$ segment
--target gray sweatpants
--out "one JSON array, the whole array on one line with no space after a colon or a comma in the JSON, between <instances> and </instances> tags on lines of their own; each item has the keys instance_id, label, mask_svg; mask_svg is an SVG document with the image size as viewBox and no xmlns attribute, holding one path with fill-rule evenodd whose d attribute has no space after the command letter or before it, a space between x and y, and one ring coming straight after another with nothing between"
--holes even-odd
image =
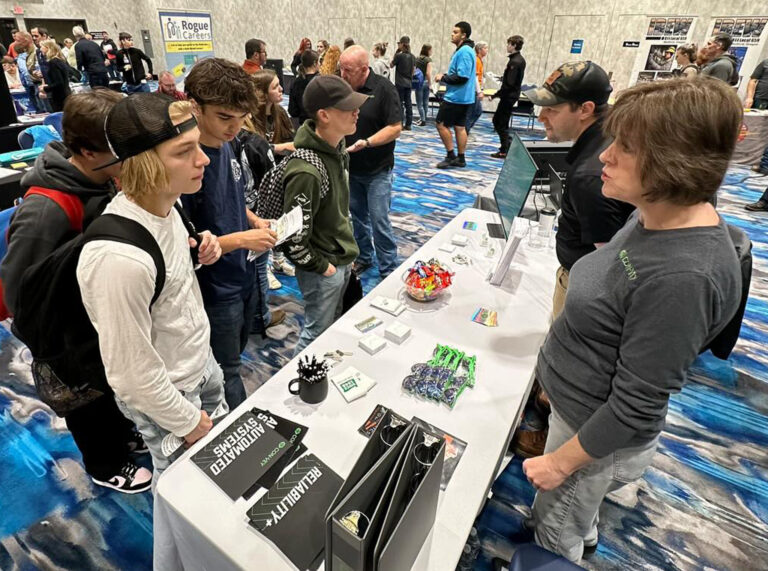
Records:
<instances>
[{"instance_id":1,"label":"gray sweatpants","mask_svg":"<svg viewBox=\"0 0 768 571\"><path fill-rule=\"evenodd\" d=\"M598 539L598 511L606 494L640 478L653 459L658 442L658 435L653 441L639 447L621 449L605 457L598 459L571 475L557 489L537 493L532 508L532 516L535 529L535 539L537 544L574 562L578 562L582 557L585 544L591 546L596 544ZM544 454L555 451L576 434L553 409L549 419L549 431Z\"/></svg>"}]
</instances>

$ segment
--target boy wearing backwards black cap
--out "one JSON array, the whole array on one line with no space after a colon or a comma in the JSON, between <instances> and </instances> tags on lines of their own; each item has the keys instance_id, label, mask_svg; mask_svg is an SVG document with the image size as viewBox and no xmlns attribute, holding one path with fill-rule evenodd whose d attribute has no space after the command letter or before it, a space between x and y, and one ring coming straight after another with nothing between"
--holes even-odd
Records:
<instances>
[{"instance_id":1,"label":"boy wearing backwards black cap","mask_svg":"<svg viewBox=\"0 0 768 571\"><path fill-rule=\"evenodd\" d=\"M345 145L345 136L355 134L359 109L367 99L367 95L355 92L347 82L336 76L318 76L308 85L303 96L303 105L311 119L305 122L297 131L294 142L297 149L309 149L315 153L328 175L329 188L324 187L319 165L298 159L291 160L285 168L284 179L284 211L288 212L298 205L303 209L303 228L288 241L287 255L296 266L296 277L305 302L305 324L295 350L296 355L329 327L340 314L344 290L351 272L351 265L359 253L352 230L349 211L349 157Z\"/></svg>"},{"instance_id":2,"label":"boy wearing backwards black cap","mask_svg":"<svg viewBox=\"0 0 768 571\"><path fill-rule=\"evenodd\" d=\"M154 466L153 484L172 461L162 451L162 439L170 432L192 445L212 428L210 417L216 410L226 412L222 372L210 351L210 329L190 256L191 239L174 205L179 197L198 192L208 159L199 146L199 132L188 102L176 102L159 94L136 94L119 102L109 114L105 127L107 138L115 158L110 164L121 162L120 177L122 189L104 211L129 218L143 225L157 241L166 265L166 279L162 292L149 310L155 287L156 267L150 255L136 246L112 241L91 241L83 247L76 271L84 306L99 336L99 346L108 382L115 392L115 400L126 417L134 421L151 453ZM204 265L214 264L222 253L216 236L205 230L197 259Z\"/></svg>"},{"instance_id":3,"label":"boy wearing backwards black cap","mask_svg":"<svg viewBox=\"0 0 768 571\"><path fill-rule=\"evenodd\" d=\"M566 176L556 239L556 251L560 266L557 272L553 303L553 320L561 313L566 295L570 269L576 261L609 241L624 224L634 209L630 204L607 198L602 193L602 164L598 157L611 142L602 132L603 118L608 111L608 100L612 89L606 72L598 65L590 61L564 63L548 77L543 86L523 92L535 105L540 106L539 120L544 124L548 140L554 142L575 141L566 159L570 166ZM516 453L526 456L542 455L547 435L546 427L546 413L539 423L532 423L529 427L535 430L517 430L514 442ZM543 407L545 414L547 405L546 395L534 396L539 399L539 410Z\"/></svg>"}]
</instances>

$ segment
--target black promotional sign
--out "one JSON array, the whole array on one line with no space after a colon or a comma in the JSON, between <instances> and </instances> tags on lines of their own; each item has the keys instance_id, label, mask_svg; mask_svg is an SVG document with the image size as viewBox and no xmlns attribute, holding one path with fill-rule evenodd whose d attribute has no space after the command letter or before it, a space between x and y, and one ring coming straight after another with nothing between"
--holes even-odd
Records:
<instances>
[{"instance_id":1,"label":"black promotional sign","mask_svg":"<svg viewBox=\"0 0 768 571\"><path fill-rule=\"evenodd\" d=\"M246 512L251 526L272 542L292 563L302 570L310 568L325 547L325 514L342 484L342 479L314 455L309 454L300 458L276 484Z\"/></svg>"},{"instance_id":2,"label":"black promotional sign","mask_svg":"<svg viewBox=\"0 0 768 571\"><path fill-rule=\"evenodd\" d=\"M192 461L226 493L233 500L238 498L273 466L291 446L288 439L250 411L244 414L196 454L192 456Z\"/></svg>"}]
</instances>

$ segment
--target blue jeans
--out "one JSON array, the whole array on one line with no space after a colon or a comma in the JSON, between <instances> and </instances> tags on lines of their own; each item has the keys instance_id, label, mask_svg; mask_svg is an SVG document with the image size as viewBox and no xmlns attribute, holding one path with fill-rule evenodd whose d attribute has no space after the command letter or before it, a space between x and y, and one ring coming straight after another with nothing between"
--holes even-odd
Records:
<instances>
[{"instance_id":1,"label":"blue jeans","mask_svg":"<svg viewBox=\"0 0 768 571\"><path fill-rule=\"evenodd\" d=\"M466 130L468 134L471 129L477 121L482 115L483 111L482 103L482 99L476 95L475 105L470 111L470 117L468 118Z\"/></svg>"},{"instance_id":2,"label":"blue jeans","mask_svg":"<svg viewBox=\"0 0 768 571\"><path fill-rule=\"evenodd\" d=\"M258 284L256 280L250 293L238 300L225 303L211 304L206 304L205 309L209 319L211 331L211 346L213 354L223 371L225 396L227 403L232 410L246 399L246 394L240 373L241 363L241 354L246 346L254 314L258 301Z\"/></svg>"},{"instance_id":3,"label":"blue jeans","mask_svg":"<svg viewBox=\"0 0 768 571\"><path fill-rule=\"evenodd\" d=\"M411 92L412 91L411 87L405 87L397 86L397 89L400 101L401 108L404 108L404 125L408 127L412 125L413 114Z\"/></svg>"},{"instance_id":4,"label":"blue jeans","mask_svg":"<svg viewBox=\"0 0 768 571\"><path fill-rule=\"evenodd\" d=\"M349 173L350 193L350 207L353 223L354 236L360 251L358 259L362 264L373 265L374 247L378 260L380 273L383 279L397 268L397 245L389 217L393 179L392 170L388 169L372 175Z\"/></svg>"},{"instance_id":5,"label":"blue jeans","mask_svg":"<svg viewBox=\"0 0 768 571\"><path fill-rule=\"evenodd\" d=\"M584 546L594 546L598 539L598 511L607 493L614 491L640 478L653 459L658 442L658 436L650 442L637 447L620 449L602 458L596 459L567 478L558 488L536 494L532 509L532 516L535 527L536 544L577 563L583 555ZM549 421L549 429L544 454L554 452L577 433L552 409Z\"/></svg>"},{"instance_id":6,"label":"blue jeans","mask_svg":"<svg viewBox=\"0 0 768 571\"><path fill-rule=\"evenodd\" d=\"M337 266L335 275L327 277L314 272L308 272L296 267L296 278L304 300L305 323L295 349L294 356L298 354L325 331L342 313L343 295L351 273L351 263L344 266Z\"/></svg>"},{"instance_id":7,"label":"blue jeans","mask_svg":"<svg viewBox=\"0 0 768 571\"><path fill-rule=\"evenodd\" d=\"M421 89L416 90L416 96L417 108L419 115L421 121L426 122L428 114L429 100L430 92L429 85L425 82Z\"/></svg>"},{"instance_id":8,"label":"blue jeans","mask_svg":"<svg viewBox=\"0 0 768 571\"><path fill-rule=\"evenodd\" d=\"M150 90L148 83L141 83L137 85L132 85L124 82L120 90L124 93L130 94L144 92L149 94Z\"/></svg>"},{"instance_id":9,"label":"blue jeans","mask_svg":"<svg viewBox=\"0 0 768 571\"><path fill-rule=\"evenodd\" d=\"M256 282L256 286L254 292L255 300L251 328L252 333L264 335L267 327L271 319L271 313L268 306L269 286L267 269L270 257L270 250L261 255L255 260Z\"/></svg>"},{"instance_id":10,"label":"blue jeans","mask_svg":"<svg viewBox=\"0 0 768 571\"><path fill-rule=\"evenodd\" d=\"M28 96L29 104L27 108L27 112L32 113L37 113L41 111L42 107L39 101L37 94L37 88L33 83L25 88Z\"/></svg>"}]
</instances>

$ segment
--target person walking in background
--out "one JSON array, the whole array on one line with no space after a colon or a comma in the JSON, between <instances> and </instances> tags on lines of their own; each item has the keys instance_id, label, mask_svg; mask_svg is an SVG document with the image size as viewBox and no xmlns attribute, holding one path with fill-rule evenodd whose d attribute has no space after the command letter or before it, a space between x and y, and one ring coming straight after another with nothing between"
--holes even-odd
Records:
<instances>
[{"instance_id":1,"label":"person walking in background","mask_svg":"<svg viewBox=\"0 0 768 571\"><path fill-rule=\"evenodd\" d=\"M325 51L320 68L320 75L339 75L339 61L341 54L340 48L336 45L332 45Z\"/></svg>"},{"instance_id":2,"label":"person walking in background","mask_svg":"<svg viewBox=\"0 0 768 571\"><path fill-rule=\"evenodd\" d=\"M379 42L374 45L372 52L374 60L371 66L372 71L388 79L390 78L390 68L384 57L387 51L388 43L386 42Z\"/></svg>"},{"instance_id":3,"label":"person walking in background","mask_svg":"<svg viewBox=\"0 0 768 571\"><path fill-rule=\"evenodd\" d=\"M49 39L47 29L43 27L32 27L31 32L34 48L27 58L27 69L37 91L38 101L42 108L42 111L51 112L50 104L44 96L42 88L43 83L48 79L48 63L40 48L41 42Z\"/></svg>"},{"instance_id":4,"label":"person walking in background","mask_svg":"<svg viewBox=\"0 0 768 571\"><path fill-rule=\"evenodd\" d=\"M472 127L482 115L483 111L482 103L484 96L483 92L484 76L484 59L488 53L489 47L487 42L480 41L476 43L475 47L476 57L476 76L477 80L475 105L471 112L467 127L467 134L469 135Z\"/></svg>"},{"instance_id":5,"label":"person walking in background","mask_svg":"<svg viewBox=\"0 0 768 571\"><path fill-rule=\"evenodd\" d=\"M308 50L311 50L312 44L311 40L308 38L303 38L300 43L299 47L293 56L290 68L295 77L297 77L301 74L299 68L301 64L301 57L304 52Z\"/></svg>"},{"instance_id":6,"label":"person walking in background","mask_svg":"<svg viewBox=\"0 0 768 571\"><path fill-rule=\"evenodd\" d=\"M41 51L48 62L48 80L41 85L40 97L48 99L53 112L58 112L63 111L64 106L64 102L71 93L69 85L69 67L58 45L54 40L49 39L41 42Z\"/></svg>"},{"instance_id":7,"label":"person walking in background","mask_svg":"<svg viewBox=\"0 0 768 571\"><path fill-rule=\"evenodd\" d=\"M72 32L76 42L74 47L76 56L77 69L87 73L89 85L92 89L98 87L108 87L109 83L108 74L105 64L106 56L99 46L93 42L85 38L85 33L82 27L74 26Z\"/></svg>"},{"instance_id":8,"label":"person walking in background","mask_svg":"<svg viewBox=\"0 0 768 571\"><path fill-rule=\"evenodd\" d=\"M109 64L107 67L109 77L114 80L118 81L121 79L119 70L117 65L117 57L118 49L115 43L109 36L107 32L104 32L102 40L100 44L102 51L106 54Z\"/></svg>"},{"instance_id":9,"label":"person walking in background","mask_svg":"<svg viewBox=\"0 0 768 571\"><path fill-rule=\"evenodd\" d=\"M246 58L242 65L243 68L247 73L252 75L263 68L266 62L267 56L267 47L264 41L257 39L249 39L245 45L245 52Z\"/></svg>"},{"instance_id":10,"label":"person walking in background","mask_svg":"<svg viewBox=\"0 0 768 571\"><path fill-rule=\"evenodd\" d=\"M329 47L329 42L326 40L319 40L317 44L316 50L318 54L319 58L319 64L321 67L324 60L325 53Z\"/></svg>"},{"instance_id":11,"label":"person walking in background","mask_svg":"<svg viewBox=\"0 0 768 571\"><path fill-rule=\"evenodd\" d=\"M744 103L744 108L751 109L764 110L768 109L768 58L759 63L754 70L747 86L747 92ZM768 175L768 145L764 151L759 164L752 166L752 170L764 175ZM745 207L749 210L768 210L768 189L759 201Z\"/></svg>"},{"instance_id":12,"label":"person walking in background","mask_svg":"<svg viewBox=\"0 0 768 571\"><path fill-rule=\"evenodd\" d=\"M416 125L425 126L427 120L429 103L430 91L433 75L432 58L431 60L432 50L431 44L423 44L418 58L416 58L415 67L421 71L424 77L424 81L420 89L416 90L416 97L417 109L419 116L419 121Z\"/></svg>"},{"instance_id":13,"label":"person walking in background","mask_svg":"<svg viewBox=\"0 0 768 571\"><path fill-rule=\"evenodd\" d=\"M397 51L390 65L391 68L395 68L395 83L403 112L403 130L411 130L413 117L412 102L412 84L415 65L415 58L411 52L410 43L410 38L407 36L402 36L399 41Z\"/></svg>"},{"instance_id":14,"label":"person walking in background","mask_svg":"<svg viewBox=\"0 0 768 571\"><path fill-rule=\"evenodd\" d=\"M510 121L514 107L519 98L526 67L526 62L520 53L524 44L523 36L515 35L508 38L507 43L508 61L503 75L501 88L491 97L500 99L493 118L493 125L500 141L499 151L490 155L494 158L504 159L511 143L509 133Z\"/></svg>"},{"instance_id":15,"label":"person walking in background","mask_svg":"<svg viewBox=\"0 0 768 571\"><path fill-rule=\"evenodd\" d=\"M294 80L289 97L289 102L288 111L291 117L297 120L299 125L303 124L310 117L303 106L303 94L308 84L319 74L318 63L319 56L315 51L308 49L301 55L300 71L299 76Z\"/></svg>"},{"instance_id":16,"label":"person walking in background","mask_svg":"<svg viewBox=\"0 0 768 571\"><path fill-rule=\"evenodd\" d=\"M117 66L121 70L124 80L122 91L128 94L139 92L149 92L150 90L147 80L152 79L153 67L151 59L145 55L143 51L137 48L133 47L133 42L131 34L124 32L120 32L119 39L121 49L116 55ZM148 71L145 70L142 61L147 61Z\"/></svg>"},{"instance_id":17,"label":"person walking in background","mask_svg":"<svg viewBox=\"0 0 768 571\"><path fill-rule=\"evenodd\" d=\"M679 69L675 70L676 75L690 79L697 76L699 73L699 69L695 62L696 60L697 48L696 44L685 44L678 47L676 53L676 61Z\"/></svg>"},{"instance_id":18,"label":"person walking in background","mask_svg":"<svg viewBox=\"0 0 768 571\"><path fill-rule=\"evenodd\" d=\"M65 38L64 43L64 48L62 48L62 52L67 62L73 69L77 69L77 64L73 40L70 38Z\"/></svg>"},{"instance_id":19,"label":"person walking in background","mask_svg":"<svg viewBox=\"0 0 768 571\"><path fill-rule=\"evenodd\" d=\"M476 59L474 49L474 43L470 38L472 29L469 23L462 21L454 25L451 35L451 41L457 48L450 61L448 73L436 75L435 82L443 81L446 85L446 91L436 119L438 133L446 150L446 158L437 164L437 168L466 168L465 153L467 140L466 125L470 110L475 100L475 75ZM455 130L458 157L455 152L451 127Z\"/></svg>"},{"instance_id":20,"label":"person walking in background","mask_svg":"<svg viewBox=\"0 0 768 571\"><path fill-rule=\"evenodd\" d=\"M33 45L31 35L26 32L18 32L16 45L19 54L16 60L20 78L22 85L27 93L29 104L27 108L27 113L36 113L43 109L39 102L37 94L37 88L32 80L27 68L27 60L30 54L33 53Z\"/></svg>"}]
</instances>

